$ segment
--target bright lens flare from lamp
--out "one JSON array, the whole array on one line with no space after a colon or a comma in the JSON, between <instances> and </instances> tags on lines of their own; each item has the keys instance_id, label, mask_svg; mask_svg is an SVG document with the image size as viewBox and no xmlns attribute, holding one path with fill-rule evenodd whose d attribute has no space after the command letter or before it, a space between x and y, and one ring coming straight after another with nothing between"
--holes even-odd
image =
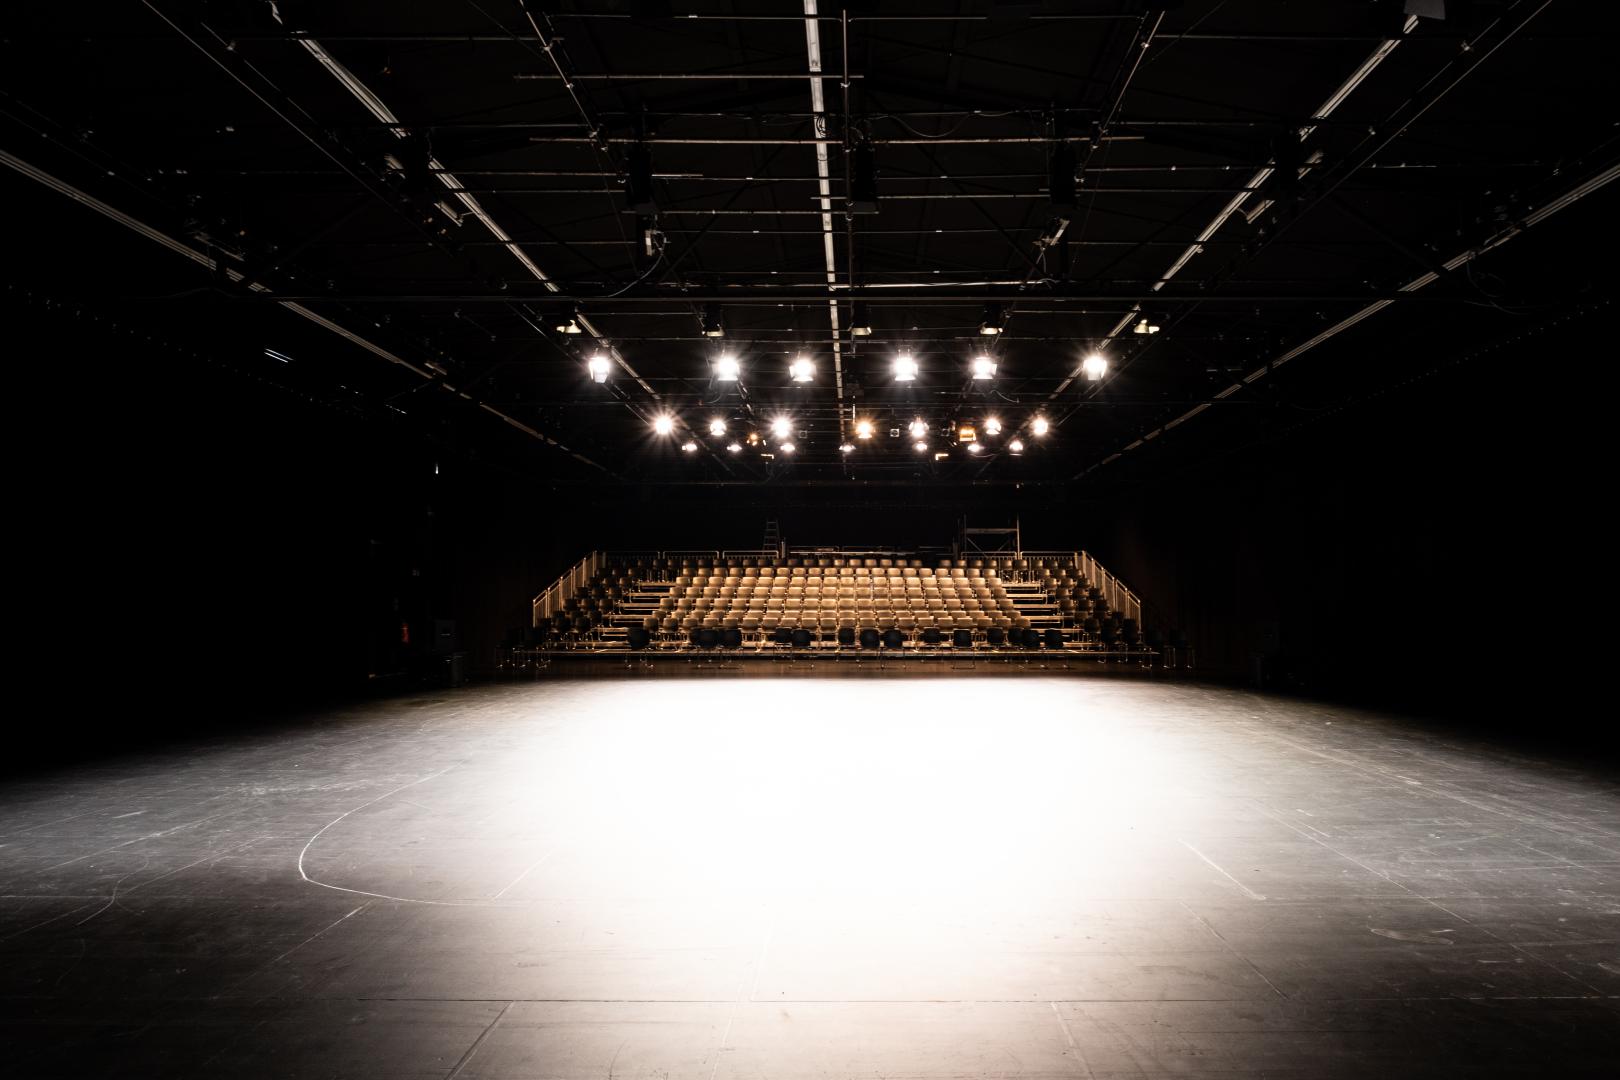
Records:
<instances>
[{"instance_id":1,"label":"bright lens flare from lamp","mask_svg":"<svg viewBox=\"0 0 1620 1080\"><path fill-rule=\"evenodd\" d=\"M928 448L927 442L920 439L913 444L916 451L921 452L926 452Z\"/></svg>"},{"instance_id":2,"label":"bright lens flare from lamp","mask_svg":"<svg viewBox=\"0 0 1620 1080\"><path fill-rule=\"evenodd\" d=\"M1032 422L1031 429L1034 435L1038 437L1045 436L1050 429L1050 424L1046 418L1037 416Z\"/></svg>"},{"instance_id":3,"label":"bright lens flare from lamp","mask_svg":"<svg viewBox=\"0 0 1620 1080\"><path fill-rule=\"evenodd\" d=\"M1100 353L1095 352L1085 357L1081 365L1082 371L1088 380L1096 382L1101 379L1106 373L1108 369L1108 360Z\"/></svg>"},{"instance_id":4,"label":"bright lens flare from lamp","mask_svg":"<svg viewBox=\"0 0 1620 1080\"><path fill-rule=\"evenodd\" d=\"M791 454L795 452L796 448L795 444L789 441L780 443L778 449L785 454Z\"/></svg>"},{"instance_id":5,"label":"bright lens flare from lamp","mask_svg":"<svg viewBox=\"0 0 1620 1080\"><path fill-rule=\"evenodd\" d=\"M653 424L653 428L656 434L663 436L670 435L674 429L674 421L672 417L668 415L661 415L656 417Z\"/></svg>"},{"instance_id":6,"label":"bright lens flare from lamp","mask_svg":"<svg viewBox=\"0 0 1620 1080\"><path fill-rule=\"evenodd\" d=\"M896 382L907 382L914 381L919 370L916 360L909 354L902 354L895 359L893 366L893 374Z\"/></svg>"},{"instance_id":7,"label":"bright lens flare from lamp","mask_svg":"<svg viewBox=\"0 0 1620 1080\"><path fill-rule=\"evenodd\" d=\"M681 448L685 453L695 453L698 449L698 444L693 441L686 441Z\"/></svg>"},{"instance_id":8,"label":"bright lens flare from lamp","mask_svg":"<svg viewBox=\"0 0 1620 1080\"><path fill-rule=\"evenodd\" d=\"M855 426L855 430L857 438L863 440L868 440L872 438L874 433L874 426L870 420L858 420Z\"/></svg>"},{"instance_id":9,"label":"bright lens flare from lamp","mask_svg":"<svg viewBox=\"0 0 1620 1080\"><path fill-rule=\"evenodd\" d=\"M784 416L773 419L771 423L771 431L774 436L780 439L791 435L793 429L791 420Z\"/></svg>"},{"instance_id":10,"label":"bright lens flare from lamp","mask_svg":"<svg viewBox=\"0 0 1620 1080\"><path fill-rule=\"evenodd\" d=\"M1009 451L1015 455L1023 453L1024 445L1022 441L1018 439L1013 439L1008 445Z\"/></svg>"},{"instance_id":11,"label":"bright lens flare from lamp","mask_svg":"<svg viewBox=\"0 0 1620 1080\"><path fill-rule=\"evenodd\" d=\"M845 442L840 447L841 453L846 454L853 453L856 448L853 444Z\"/></svg>"},{"instance_id":12,"label":"bright lens flare from lamp","mask_svg":"<svg viewBox=\"0 0 1620 1080\"><path fill-rule=\"evenodd\" d=\"M718 437L722 436L726 433L727 427L726 421L722 418L717 417L711 420L708 426L709 434L714 437Z\"/></svg>"},{"instance_id":13,"label":"bright lens flare from lamp","mask_svg":"<svg viewBox=\"0 0 1620 1080\"><path fill-rule=\"evenodd\" d=\"M736 442L732 442L726 447L727 451L734 454L741 452L742 446Z\"/></svg>"},{"instance_id":14,"label":"bright lens flare from lamp","mask_svg":"<svg viewBox=\"0 0 1620 1080\"><path fill-rule=\"evenodd\" d=\"M1000 434L1002 430L1002 425L998 418L994 417L989 417L984 421L983 425L985 433L990 436L995 436Z\"/></svg>"},{"instance_id":15,"label":"bright lens flare from lamp","mask_svg":"<svg viewBox=\"0 0 1620 1080\"><path fill-rule=\"evenodd\" d=\"M588 360L588 370L593 380L597 383L606 383L613 365L610 360L605 354L597 353Z\"/></svg>"},{"instance_id":16,"label":"bright lens flare from lamp","mask_svg":"<svg viewBox=\"0 0 1620 1080\"><path fill-rule=\"evenodd\" d=\"M736 382L740 375L740 364L733 354L723 354L717 360L715 366L715 376L718 381Z\"/></svg>"},{"instance_id":17,"label":"bright lens flare from lamp","mask_svg":"<svg viewBox=\"0 0 1620 1080\"><path fill-rule=\"evenodd\" d=\"M981 355L974 358L971 365L972 379L977 381L993 379L996 373L997 366L994 360L988 355Z\"/></svg>"},{"instance_id":18,"label":"bright lens flare from lamp","mask_svg":"<svg viewBox=\"0 0 1620 1080\"><path fill-rule=\"evenodd\" d=\"M910 434L917 439L922 439L927 435L929 430L928 425L925 421L919 418L910 423L908 430Z\"/></svg>"},{"instance_id":19,"label":"bright lens flare from lamp","mask_svg":"<svg viewBox=\"0 0 1620 1080\"><path fill-rule=\"evenodd\" d=\"M806 357L801 356L794 359L789 366L790 377L793 382L802 384L812 382L814 377L814 363Z\"/></svg>"}]
</instances>

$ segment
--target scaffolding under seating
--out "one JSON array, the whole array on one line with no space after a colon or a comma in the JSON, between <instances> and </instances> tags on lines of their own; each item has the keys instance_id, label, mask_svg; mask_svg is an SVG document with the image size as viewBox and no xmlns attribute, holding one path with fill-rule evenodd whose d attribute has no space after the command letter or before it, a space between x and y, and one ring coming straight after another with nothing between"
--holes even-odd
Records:
<instances>
[{"instance_id":1,"label":"scaffolding under seating","mask_svg":"<svg viewBox=\"0 0 1620 1080\"><path fill-rule=\"evenodd\" d=\"M1139 600L1084 552L955 557L829 551L787 554L718 552L593 552L533 602L534 615L526 646L567 651L742 652L818 651L915 654L937 650L991 652L1040 650L1089 653L1142 652Z\"/></svg>"}]
</instances>

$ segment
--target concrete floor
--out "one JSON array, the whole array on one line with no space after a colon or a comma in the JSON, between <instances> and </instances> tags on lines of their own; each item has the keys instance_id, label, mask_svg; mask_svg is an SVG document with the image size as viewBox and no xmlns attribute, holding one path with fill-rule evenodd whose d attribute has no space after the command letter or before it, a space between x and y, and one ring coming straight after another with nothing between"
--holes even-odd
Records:
<instances>
[{"instance_id":1,"label":"concrete floor","mask_svg":"<svg viewBox=\"0 0 1620 1080\"><path fill-rule=\"evenodd\" d=\"M456 1077L1312 1077L1620 1075L1620 790L1614 778L1431 733L1393 719L1193 686L1100 678L599 680L500 686L365 706L282 732L242 736L10 782L0 789L0 1008L7 1076Z\"/></svg>"}]
</instances>

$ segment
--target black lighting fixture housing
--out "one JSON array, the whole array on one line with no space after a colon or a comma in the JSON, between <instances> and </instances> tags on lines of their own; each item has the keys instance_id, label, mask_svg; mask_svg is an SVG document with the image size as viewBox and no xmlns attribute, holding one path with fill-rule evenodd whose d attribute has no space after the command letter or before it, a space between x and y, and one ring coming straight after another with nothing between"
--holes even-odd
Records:
<instances>
[{"instance_id":1,"label":"black lighting fixture housing","mask_svg":"<svg viewBox=\"0 0 1620 1080\"><path fill-rule=\"evenodd\" d=\"M720 338L725 336L722 308L719 304L710 303L704 306L701 322L702 334L709 338Z\"/></svg>"}]
</instances>

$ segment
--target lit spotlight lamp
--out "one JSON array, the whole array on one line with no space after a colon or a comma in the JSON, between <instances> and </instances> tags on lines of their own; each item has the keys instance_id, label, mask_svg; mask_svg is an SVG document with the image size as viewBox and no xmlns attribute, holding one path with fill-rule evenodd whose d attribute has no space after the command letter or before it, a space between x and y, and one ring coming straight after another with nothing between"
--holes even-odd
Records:
<instances>
[{"instance_id":1,"label":"lit spotlight lamp","mask_svg":"<svg viewBox=\"0 0 1620 1080\"><path fill-rule=\"evenodd\" d=\"M856 438L863 440L868 440L872 438L874 434L874 426L870 420L863 419L857 421L855 426Z\"/></svg>"},{"instance_id":2,"label":"lit spotlight lamp","mask_svg":"<svg viewBox=\"0 0 1620 1080\"><path fill-rule=\"evenodd\" d=\"M915 451L922 452L926 452L928 448L928 445L926 441L920 439L913 443Z\"/></svg>"},{"instance_id":3,"label":"lit spotlight lamp","mask_svg":"<svg viewBox=\"0 0 1620 1080\"><path fill-rule=\"evenodd\" d=\"M791 379L794 383L805 384L813 381L815 370L814 363L807 357L801 355L795 358L789 365L789 372Z\"/></svg>"},{"instance_id":4,"label":"lit spotlight lamp","mask_svg":"<svg viewBox=\"0 0 1620 1080\"><path fill-rule=\"evenodd\" d=\"M985 434L989 436L995 436L1000 434L1002 430L1002 425L999 419L995 417L989 417L984 420L983 425Z\"/></svg>"},{"instance_id":5,"label":"lit spotlight lamp","mask_svg":"<svg viewBox=\"0 0 1620 1080\"><path fill-rule=\"evenodd\" d=\"M847 454L853 453L856 448L853 444L846 442L840 446L840 453Z\"/></svg>"},{"instance_id":6,"label":"lit spotlight lamp","mask_svg":"<svg viewBox=\"0 0 1620 1080\"><path fill-rule=\"evenodd\" d=\"M671 434L674 429L674 420L669 414L661 414L655 418L653 425L654 432L661 436L666 436Z\"/></svg>"},{"instance_id":7,"label":"lit spotlight lamp","mask_svg":"<svg viewBox=\"0 0 1620 1080\"><path fill-rule=\"evenodd\" d=\"M1148 335L1157 334L1163 327L1154 323L1147 317L1142 317L1134 327L1133 333L1140 335Z\"/></svg>"},{"instance_id":8,"label":"lit spotlight lamp","mask_svg":"<svg viewBox=\"0 0 1620 1080\"><path fill-rule=\"evenodd\" d=\"M1087 379L1094 382L1101 380L1108 370L1108 359L1099 352L1093 352L1085 357L1081 364L1082 371Z\"/></svg>"},{"instance_id":9,"label":"lit spotlight lamp","mask_svg":"<svg viewBox=\"0 0 1620 1080\"><path fill-rule=\"evenodd\" d=\"M724 435L727 430L727 426L726 421L722 418L716 417L711 420L708 426L709 434L714 437L719 437Z\"/></svg>"},{"instance_id":10,"label":"lit spotlight lamp","mask_svg":"<svg viewBox=\"0 0 1620 1080\"><path fill-rule=\"evenodd\" d=\"M1008 447L1009 451L1015 455L1021 454L1024 449L1024 445L1022 441L1015 438L1009 442Z\"/></svg>"},{"instance_id":11,"label":"lit spotlight lamp","mask_svg":"<svg viewBox=\"0 0 1620 1080\"><path fill-rule=\"evenodd\" d=\"M681 448L685 453L695 453L698 449L698 444L693 441L686 441Z\"/></svg>"},{"instance_id":12,"label":"lit spotlight lamp","mask_svg":"<svg viewBox=\"0 0 1620 1080\"><path fill-rule=\"evenodd\" d=\"M903 353L896 357L893 364L893 375L896 382L909 382L915 380L919 369L916 360L908 353Z\"/></svg>"},{"instance_id":13,"label":"lit spotlight lamp","mask_svg":"<svg viewBox=\"0 0 1620 1080\"><path fill-rule=\"evenodd\" d=\"M920 439L925 438L929 431L929 425L923 420L919 418L911 422L908 429L913 438Z\"/></svg>"},{"instance_id":14,"label":"lit spotlight lamp","mask_svg":"<svg viewBox=\"0 0 1620 1080\"><path fill-rule=\"evenodd\" d=\"M971 369L972 379L977 381L994 379L996 373L997 365L994 359L988 355L979 355L972 360Z\"/></svg>"},{"instance_id":15,"label":"lit spotlight lamp","mask_svg":"<svg viewBox=\"0 0 1620 1080\"><path fill-rule=\"evenodd\" d=\"M975 442L968 444L967 449L969 453L977 454L982 452L982 446L979 442Z\"/></svg>"},{"instance_id":16,"label":"lit spotlight lamp","mask_svg":"<svg viewBox=\"0 0 1620 1080\"><path fill-rule=\"evenodd\" d=\"M1050 429L1050 425L1047 419L1038 415L1032 422L1031 427L1032 432L1035 436L1040 437L1045 436Z\"/></svg>"},{"instance_id":17,"label":"lit spotlight lamp","mask_svg":"<svg viewBox=\"0 0 1620 1080\"><path fill-rule=\"evenodd\" d=\"M733 354L724 353L715 361L715 380L726 382L736 382L740 376L740 363Z\"/></svg>"},{"instance_id":18,"label":"lit spotlight lamp","mask_svg":"<svg viewBox=\"0 0 1620 1080\"><path fill-rule=\"evenodd\" d=\"M588 368L591 378L597 383L604 383L608 380L612 367L612 361L604 354L599 352L590 357L588 364Z\"/></svg>"},{"instance_id":19,"label":"lit spotlight lamp","mask_svg":"<svg viewBox=\"0 0 1620 1080\"><path fill-rule=\"evenodd\" d=\"M779 443L778 449L785 454L791 454L795 452L796 448L795 444L790 441Z\"/></svg>"},{"instance_id":20,"label":"lit spotlight lamp","mask_svg":"<svg viewBox=\"0 0 1620 1080\"><path fill-rule=\"evenodd\" d=\"M983 336L996 336L1003 332L1005 321L1001 304L986 304L984 319L979 328L979 333Z\"/></svg>"}]
</instances>

